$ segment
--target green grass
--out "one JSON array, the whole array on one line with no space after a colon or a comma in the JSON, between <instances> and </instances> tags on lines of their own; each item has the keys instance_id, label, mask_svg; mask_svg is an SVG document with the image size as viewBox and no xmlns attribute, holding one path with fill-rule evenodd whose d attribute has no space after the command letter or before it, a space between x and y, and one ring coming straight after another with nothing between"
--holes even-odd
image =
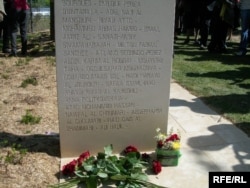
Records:
<instances>
[{"instance_id":1,"label":"green grass","mask_svg":"<svg viewBox=\"0 0 250 188\"><path fill-rule=\"evenodd\" d=\"M21 144L12 143L12 145L8 140L4 140L0 142L0 149L2 148L9 147L9 149L5 154L3 153L0 154L0 162L1 164L6 163L17 165L15 164L21 164L23 157L27 154L27 150L26 148L22 148Z\"/></svg>"},{"instance_id":2,"label":"green grass","mask_svg":"<svg viewBox=\"0 0 250 188\"><path fill-rule=\"evenodd\" d=\"M24 124L29 124L33 125L34 124L38 124L40 122L41 118L41 117L36 116L32 115L30 110L27 110L25 115L23 115L21 120L20 122Z\"/></svg>"},{"instance_id":3,"label":"green grass","mask_svg":"<svg viewBox=\"0 0 250 188\"><path fill-rule=\"evenodd\" d=\"M29 84L33 85L34 86L38 85L38 82L36 78L34 77L29 77L24 80L22 82L20 87L26 88Z\"/></svg>"},{"instance_id":4,"label":"green grass","mask_svg":"<svg viewBox=\"0 0 250 188\"><path fill-rule=\"evenodd\" d=\"M201 99L205 103L217 112L232 122L250 136L250 56L248 55L244 57L235 57L233 53L237 51L238 43L228 42L228 53L225 54L211 53L205 50L199 50L199 47L192 44L192 40L188 45L183 45L184 36L180 36L174 46L173 79L193 94Z\"/></svg>"}]
</instances>

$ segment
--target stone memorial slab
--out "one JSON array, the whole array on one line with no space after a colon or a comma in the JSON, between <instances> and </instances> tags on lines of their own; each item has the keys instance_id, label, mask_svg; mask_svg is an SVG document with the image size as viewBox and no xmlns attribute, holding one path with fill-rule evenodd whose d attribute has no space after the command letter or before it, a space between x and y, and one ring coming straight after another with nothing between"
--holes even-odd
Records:
<instances>
[{"instance_id":1,"label":"stone memorial slab","mask_svg":"<svg viewBox=\"0 0 250 188\"><path fill-rule=\"evenodd\" d=\"M154 136L158 127L165 131L167 130L170 85L173 50L175 1L169 0L56 0L55 5L56 57L57 75L59 127L60 134L61 158L78 157L81 152L88 150L93 154L102 150L105 145L113 144L114 152L119 152L129 145L134 145L141 151L155 150L155 144Z\"/></svg>"}]
</instances>

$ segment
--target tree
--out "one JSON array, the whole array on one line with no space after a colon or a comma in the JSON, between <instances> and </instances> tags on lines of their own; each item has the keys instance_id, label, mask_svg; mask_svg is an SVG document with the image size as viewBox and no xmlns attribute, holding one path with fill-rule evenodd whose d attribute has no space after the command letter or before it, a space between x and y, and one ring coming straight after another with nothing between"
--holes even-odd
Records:
<instances>
[{"instance_id":1,"label":"tree","mask_svg":"<svg viewBox=\"0 0 250 188\"><path fill-rule=\"evenodd\" d=\"M50 7L50 0L29 0L29 3L33 5L32 6L35 8L44 7Z\"/></svg>"},{"instance_id":2,"label":"tree","mask_svg":"<svg viewBox=\"0 0 250 188\"><path fill-rule=\"evenodd\" d=\"M54 0L28 0L29 3L31 8L31 31L33 31L32 13L32 8L40 8L49 7L50 9L50 35L52 40L56 39L55 38L54 19Z\"/></svg>"}]
</instances>

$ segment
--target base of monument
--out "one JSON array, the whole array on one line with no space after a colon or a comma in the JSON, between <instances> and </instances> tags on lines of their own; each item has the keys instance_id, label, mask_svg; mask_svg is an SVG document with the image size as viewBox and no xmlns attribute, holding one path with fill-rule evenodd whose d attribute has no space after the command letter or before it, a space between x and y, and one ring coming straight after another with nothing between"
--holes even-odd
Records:
<instances>
[{"instance_id":1,"label":"base of monument","mask_svg":"<svg viewBox=\"0 0 250 188\"><path fill-rule=\"evenodd\" d=\"M168 169L167 167L163 167L161 172L157 175L151 174L148 175L149 181L150 182L151 182L164 187L169 187L168 181L166 177L168 176ZM76 158L62 158L61 161L60 169L62 169L64 165L68 164L70 162ZM60 178L59 182L62 183L66 181L67 179L60 171ZM103 185L98 186L98 188L100 187L107 188L114 188L118 186L108 184L108 185L103 186ZM71 188L87 188L85 183L81 184L83 185L79 185ZM156 158L155 152L145 152L149 154L152 158Z\"/></svg>"}]
</instances>

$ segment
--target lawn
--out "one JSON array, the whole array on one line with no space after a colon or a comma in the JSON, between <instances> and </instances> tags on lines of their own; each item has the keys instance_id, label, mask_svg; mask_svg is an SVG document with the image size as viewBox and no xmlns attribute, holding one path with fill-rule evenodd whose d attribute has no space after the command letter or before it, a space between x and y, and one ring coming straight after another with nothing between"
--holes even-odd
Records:
<instances>
[{"instance_id":1,"label":"lawn","mask_svg":"<svg viewBox=\"0 0 250 188\"><path fill-rule=\"evenodd\" d=\"M206 50L200 50L199 47L192 44L192 40L189 44L183 44L185 37L180 35L174 46L173 79L193 94L201 99L205 103L217 112L234 123L238 127L250 136L250 55L243 57L236 57L233 53L237 51L238 41L234 40L227 42L228 52L224 54L210 53Z\"/></svg>"}]
</instances>

